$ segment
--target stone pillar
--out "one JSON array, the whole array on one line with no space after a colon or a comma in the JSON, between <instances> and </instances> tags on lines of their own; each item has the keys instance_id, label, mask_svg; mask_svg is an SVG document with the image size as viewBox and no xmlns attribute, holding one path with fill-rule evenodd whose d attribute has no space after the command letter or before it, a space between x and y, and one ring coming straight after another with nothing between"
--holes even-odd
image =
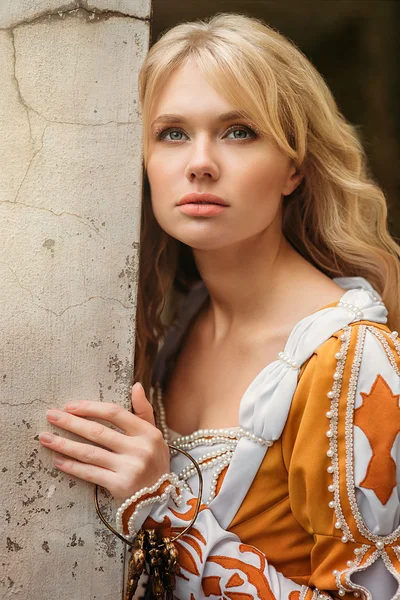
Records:
<instances>
[{"instance_id":1,"label":"stone pillar","mask_svg":"<svg viewBox=\"0 0 400 600\"><path fill-rule=\"evenodd\" d=\"M138 71L148 50L151 0L14 0L0 3L0 437L0 505L1 539L0 598L28 600L117 600L123 596L123 546L98 520L93 503L93 487L54 470L52 454L39 446L38 433L47 428L45 413L49 407L63 407L68 400L92 399L129 405L129 389L132 382L142 173L141 128L138 106Z\"/></svg>"}]
</instances>

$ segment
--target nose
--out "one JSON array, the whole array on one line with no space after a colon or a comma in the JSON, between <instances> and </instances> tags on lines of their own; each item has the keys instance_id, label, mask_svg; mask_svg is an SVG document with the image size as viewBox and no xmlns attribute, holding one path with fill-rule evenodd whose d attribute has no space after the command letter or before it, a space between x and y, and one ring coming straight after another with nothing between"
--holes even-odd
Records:
<instances>
[{"instance_id":1,"label":"nose","mask_svg":"<svg viewBox=\"0 0 400 600\"><path fill-rule=\"evenodd\" d=\"M214 156L211 142L204 139L194 141L191 148L191 152L185 171L186 178L191 182L197 179L202 179L217 180L220 174L219 167Z\"/></svg>"}]
</instances>

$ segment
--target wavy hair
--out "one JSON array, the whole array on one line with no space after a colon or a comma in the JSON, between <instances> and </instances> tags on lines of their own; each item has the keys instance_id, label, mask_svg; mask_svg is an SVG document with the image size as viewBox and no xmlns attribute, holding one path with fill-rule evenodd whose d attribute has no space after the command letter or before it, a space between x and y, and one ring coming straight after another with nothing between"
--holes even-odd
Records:
<instances>
[{"instance_id":1,"label":"wavy hair","mask_svg":"<svg viewBox=\"0 0 400 600\"><path fill-rule=\"evenodd\" d=\"M364 276L382 296L389 312L388 326L400 328L400 248L389 233L387 223L387 206L384 194L368 174L365 155L355 128L345 120L323 78L300 50L288 39L258 19L239 14L223 13L206 20L180 24L167 31L151 48L140 71L139 84L143 124L144 166L147 162L150 118L157 95L174 70L184 65L189 58L194 58L210 84L246 117L255 122L259 130L276 144L303 174L302 182L292 194L284 198L283 213L283 232L290 243L303 257L329 277L346 276ZM135 363L135 381L140 380L149 393L155 356L169 324L175 314L173 309L167 323L163 316L169 291L187 293L192 283L200 278L190 248L164 232L155 219L151 206L148 182L145 180L143 201Z\"/></svg>"}]
</instances>

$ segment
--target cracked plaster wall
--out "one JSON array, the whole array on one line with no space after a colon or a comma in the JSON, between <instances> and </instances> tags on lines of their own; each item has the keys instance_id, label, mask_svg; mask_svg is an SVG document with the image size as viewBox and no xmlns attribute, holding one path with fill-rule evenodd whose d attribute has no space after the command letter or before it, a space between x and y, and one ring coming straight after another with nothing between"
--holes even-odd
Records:
<instances>
[{"instance_id":1,"label":"cracked plaster wall","mask_svg":"<svg viewBox=\"0 0 400 600\"><path fill-rule=\"evenodd\" d=\"M148 49L150 0L103 0L62 3L58 0L13 0L0 6L0 427L0 519L3 524L0 548L0 597L40 600L116 600L122 597L123 547L99 522L92 502L93 488L53 469L51 454L39 446L37 434L47 428L45 412L48 407L61 407L71 399L99 399L128 405L132 372L142 174L141 129L138 111L137 73Z\"/></svg>"}]
</instances>

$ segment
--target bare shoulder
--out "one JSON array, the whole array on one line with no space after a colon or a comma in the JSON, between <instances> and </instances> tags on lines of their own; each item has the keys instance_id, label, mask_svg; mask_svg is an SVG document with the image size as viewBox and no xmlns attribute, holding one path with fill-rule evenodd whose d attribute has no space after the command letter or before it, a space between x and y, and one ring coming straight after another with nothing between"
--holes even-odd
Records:
<instances>
[{"instance_id":1,"label":"bare shoulder","mask_svg":"<svg viewBox=\"0 0 400 600\"><path fill-rule=\"evenodd\" d=\"M307 261L301 257L297 262L292 272L292 281L291 286L294 291L292 299L291 298L294 313L299 317L306 316L315 312L324 306L338 302L346 291L338 285L333 279L325 274ZM292 301L295 297L295 302Z\"/></svg>"},{"instance_id":2,"label":"bare shoulder","mask_svg":"<svg viewBox=\"0 0 400 600\"><path fill-rule=\"evenodd\" d=\"M314 292L314 297L317 308L329 304L339 301L346 291L331 279L324 274L320 273L321 277L316 278L315 282L311 284L313 288Z\"/></svg>"}]
</instances>

